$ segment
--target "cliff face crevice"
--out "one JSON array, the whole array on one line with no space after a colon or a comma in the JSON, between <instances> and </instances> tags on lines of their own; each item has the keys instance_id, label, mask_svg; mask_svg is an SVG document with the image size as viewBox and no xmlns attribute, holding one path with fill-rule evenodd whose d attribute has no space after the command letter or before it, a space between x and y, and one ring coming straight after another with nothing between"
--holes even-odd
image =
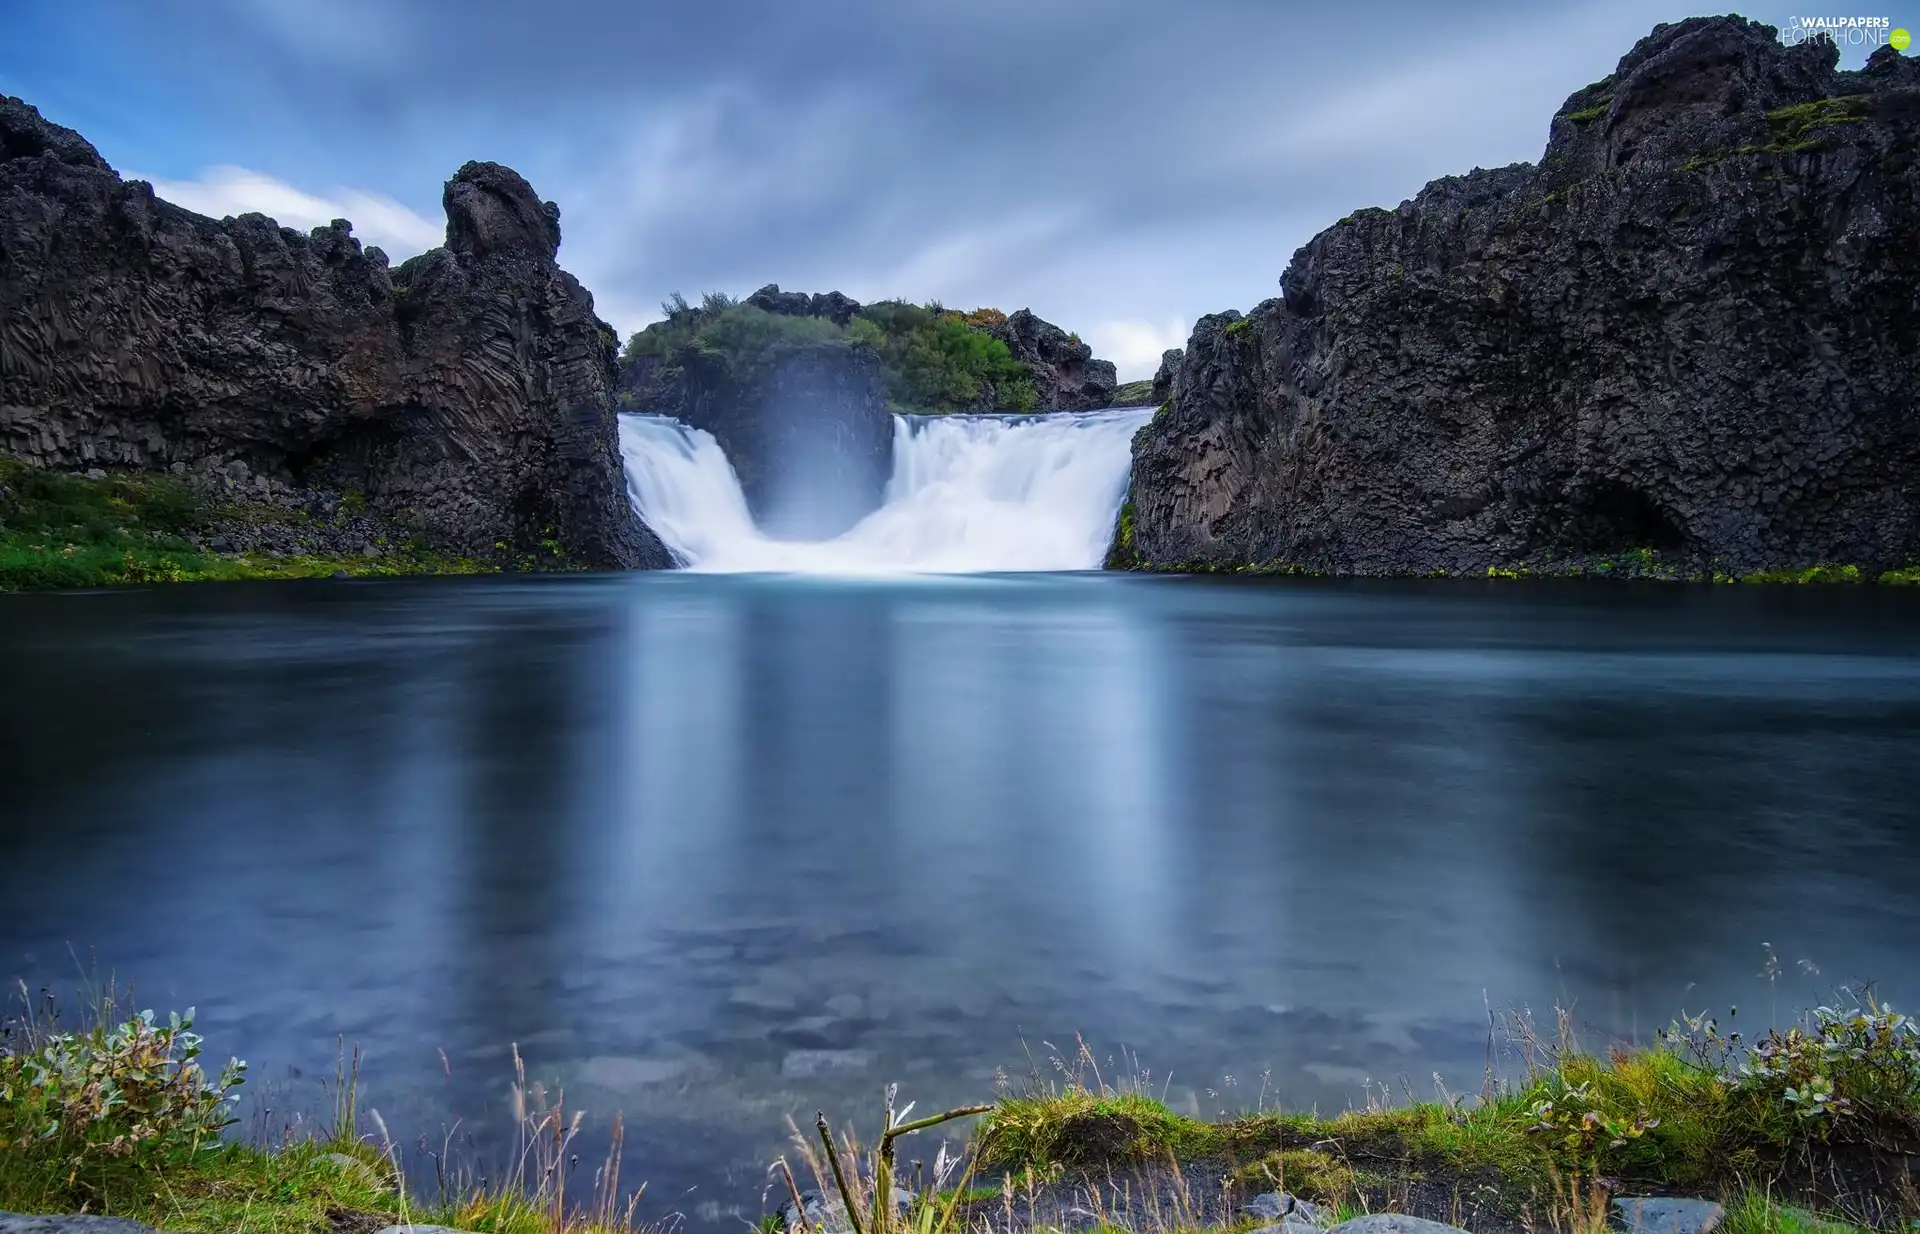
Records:
<instances>
[{"instance_id":1,"label":"cliff face crevice","mask_svg":"<svg viewBox=\"0 0 1920 1234\"><path fill-rule=\"evenodd\" d=\"M1135 440L1131 550L1145 565L1289 566L1343 573L1476 573L1651 548L1704 568L1753 569L1836 561L1893 569L1920 555L1920 176L1920 64L1883 49L1858 73L1837 72L1831 44L1783 48L1771 28L1733 17L1659 26L1607 78L1572 95L1553 120L1543 162L1438 180L1395 210L1359 210L1301 248L1282 277L1282 295L1251 310L1202 318L1165 382L1172 402Z\"/></svg>"},{"instance_id":2,"label":"cliff face crevice","mask_svg":"<svg viewBox=\"0 0 1920 1234\"><path fill-rule=\"evenodd\" d=\"M612 567L667 565L667 556L627 503L615 435L616 350L612 330L594 314L591 296L556 264L560 215L508 167L470 162L447 183L448 244L391 270L384 252L358 243L344 219L305 235L257 214L215 221L158 200L145 182L123 182L85 140L16 99L0 99L0 450L41 466L71 470L106 467L215 471L235 462L286 482L358 490L378 512L416 524L441 549L474 556L556 542L578 564Z\"/></svg>"}]
</instances>

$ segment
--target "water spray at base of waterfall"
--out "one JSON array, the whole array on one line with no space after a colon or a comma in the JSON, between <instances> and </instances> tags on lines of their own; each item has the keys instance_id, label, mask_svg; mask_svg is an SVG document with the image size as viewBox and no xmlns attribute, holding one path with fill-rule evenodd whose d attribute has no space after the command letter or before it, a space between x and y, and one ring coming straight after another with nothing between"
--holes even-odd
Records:
<instances>
[{"instance_id":1,"label":"water spray at base of waterfall","mask_svg":"<svg viewBox=\"0 0 1920 1234\"><path fill-rule=\"evenodd\" d=\"M956 573L1098 569L1108 548L1129 477L1131 436L1153 415L1150 407L1021 416L895 416L893 472L881 507L837 538L812 542L773 540L757 530L732 466L713 436L664 416L622 415L620 435L630 494L636 510L685 568L698 571L835 574Z\"/></svg>"}]
</instances>

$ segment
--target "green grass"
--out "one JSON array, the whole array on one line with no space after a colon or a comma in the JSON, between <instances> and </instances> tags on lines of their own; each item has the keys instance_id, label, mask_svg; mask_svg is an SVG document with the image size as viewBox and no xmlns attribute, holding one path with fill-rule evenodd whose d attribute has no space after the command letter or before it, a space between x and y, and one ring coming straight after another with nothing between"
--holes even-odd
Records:
<instances>
[{"instance_id":1,"label":"green grass","mask_svg":"<svg viewBox=\"0 0 1920 1234\"><path fill-rule=\"evenodd\" d=\"M1725 1215L1717 1234L1861 1234L1862 1228L1842 1219L1824 1217L1806 1210L1778 1204L1764 1189L1748 1188L1727 1202Z\"/></svg>"},{"instance_id":2,"label":"green grass","mask_svg":"<svg viewBox=\"0 0 1920 1234\"><path fill-rule=\"evenodd\" d=\"M120 472L97 480L51 472L0 456L0 591L66 589L143 583L329 577L343 572L357 578L433 573L481 573L500 569L497 564L434 553L418 543L399 544L377 558L358 554L273 556L263 553L213 553L195 547L188 535L216 518L260 518L259 510L216 508L203 501L187 483L170 475ZM365 508L365 497L350 493L341 508L351 514ZM288 523L303 521L298 512L270 512Z\"/></svg>"},{"instance_id":3,"label":"green grass","mask_svg":"<svg viewBox=\"0 0 1920 1234\"><path fill-rule=\"evenodd\" d=\"M1870 115L1872 100L1870 95L1831 98L1779 108L1767 113L1767 118L1775 149L1788 150L1807 148L1811 144L1810 135L1818 129L1841 124L1858 123Z\"/></svg>"},{"instance_id":4,"label":"green grass","mask_svg":"<svg viewBox=\"0 0 1920 1234\"><path fill-rule=\"evenodd\" d=\"M1858 583L1862 581L1862 573L1858 565L1839 565L1828 563L1822 563L1811 566L1796 568L1782 568L1752 572L1740 575L1739 582L1753 584L1769 584Z\"/></svg>"},{"instance_id":5,"label":"green grass","mask_svg":"<svg viewBox=\"0 0 1920 1234\"><path fill-rule=\"evenodd\" d=\"M1122 384L1116 387L1112 402L1112 406L1145 406L1153 403L1153 383L1150 378Z\"/></svg>"},{"instance_id":6,"label":"green grass","mask_svg":"<svg viewBox=\"0 0 1920 1234\"><path fill-rule=\"evenodd\" d=\"M1610 109L1613 99L1611 93L1598 98L1592 106L1569 114L1565 117L1572 123L1583 126L1604 117Z\"/></svg>"},{"instance_id":7,"label":"green grass","mask_svg":"<svg viewBox=\"0 0 1920 1234\"><path fill-rule=\"evenodd\" d=\"M1313 1202L1338 1204L1352 1201L1359 1178L1351 1164L1326 1150L1308 1148L1278 1150L1234 1171L1230 1177L1242 1195L1254 1195L1273 1190L1281 1190Z\"/></svg>"},{"instance_id":8,"label":"green grass","mask_svg":"<svg viewBox=\"0 0 1920 1234\"><path fill-rule=\"evenodd\" d=\"M46 1163L21 1152L0 1153L0 1211L32 1213L84 1212L132 1219L166 1230L211 1234L323 1234L333 1228L332 1215L344 1213L381 1219L381 1224L412 1222L494 1234L554 1234L553 1212L548 1201L514 1192L472 1192L465 1198L439 1202L411 1200L393 1183L393 1169L378 1151L359 1139L300 1141L269 1151L246 1145L230 1145L192 1161L174 1161L94 1179L83 1186L66 1181L63 1162ZM627 1226L574 1213L567 1220L565 1234L626 1233ZM341 1155L355 1159L357 1167L334 1160Z\"/></svg>"},{"instance_id":9,"label":"green grass","mask_svg":"<svg viewBox=\"0 0 1920 1234\"><path fill-rule=\"evenodd\" d=\"M330 1210L398 1214L398 1196L377 1156L352 1143L300 1143L272 1153L236 1144L190 1162L172 1162L81 1181L66 1178L63 1161L48 1162L22 1150L0 1154L0 1210L29 1213L88 1212L136 1220L172 1231L247 1231L251 1234L306 1234L327 1229ZM330 1158L339 1152L370 1161L367 1168L344 1167Z\"/></svg>"},{"instance_id":10,"label":"green grass","mask_svg":"<svg viewBox=\"0 0 1920 1234\"><path fill-rule=\"evenodd\" d=\"M1216 1122L1180 1115L1146 1093L1075 1080L1002 1097L984 1133L991 1164L1004 1169L1093 1173L1159 1162L1219 1161L1247 1195L1281 1186L1320 1201L1365 1203L1396 1178L1455 1184L1456 1193L1491 1178L1512 1209L1564 1194L1571 1181L1604 1177L1627 1194L1740 1195L1757 1186L1825 1196L1852 1207L1916 1208L1920 1196L1886 1194L1885 1168L1920 1150L1920 1049L1904 1021L1869 1003L1870 1011L1814 1012L1808 1026L1768 1034L1751 1047L1699 1020L1652 1046L1597 1055L1577 1049L1563 1029L1562 1044L1545 1049L1529 1037L1527 1077L1511 1085L1493 1084L1478 1102L1447 1100L1349 1111L1333 1117L1266 1111ZM1842 1113L1815 1113L1803 1094L1820 1068L1832 1068L1832 1093L1853 1103ZM1746 1063L1766 1072L1766 1059L1787 1060L1771 1078L1738 1071Z\"/></svg>"}]
</instances>

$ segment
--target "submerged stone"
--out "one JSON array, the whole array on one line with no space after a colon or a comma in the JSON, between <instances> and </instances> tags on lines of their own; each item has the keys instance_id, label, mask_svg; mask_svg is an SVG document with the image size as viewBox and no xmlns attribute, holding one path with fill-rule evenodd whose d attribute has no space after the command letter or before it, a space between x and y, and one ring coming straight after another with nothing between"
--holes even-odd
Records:
<instances>
[{"instance_id":1,"label":"submerged stone","mask_svg":"<svg viewBox=\"0 0 1920 1234\"><path fill-rule=\"evenodd\" d=\"M1620 1197L1612 1202L1620 1224L1632 1234L1708 1234L1721 1223L1725 1215L1724 1207L1717 1202L1700 1199L1673 1197Z\"/></svg>"},{"instance_id":2,"label":"submerged stone","mask_svg":"<svg viewBox=\"0 0 1920 1234\"><path fill-rule=\"evenodd\" d=\"M806 1049L789 1052L782 1061L781 1074L787 1078L810 1078L825 1075L863 1073L872 1065L872 1052L862 1049Z\"/></svg>"},{"instance_id":3,"label":"submerged stone","mask_svg":"<svg viewBox=\"0 0 1920 1234\"><path fill-rule=\"evenodd\" d=\"M92 1215L31 1215L0 1212L0 1234L154 1234L153 1228L133 1220Z\"/></svg>"},{"instance_id":4,"label":"submerged stone","mask_svg":"<svg viewBox=\"0 0 1920 1234\"><path fill-rule=\"evenodd\" d=\"M1464 1234L1460 1228L1443 1223L1397 1213L1382 1213L1360 1217L1334 1226L1330 1233L1345 1234Z\"/></svg>"}]
</instances>

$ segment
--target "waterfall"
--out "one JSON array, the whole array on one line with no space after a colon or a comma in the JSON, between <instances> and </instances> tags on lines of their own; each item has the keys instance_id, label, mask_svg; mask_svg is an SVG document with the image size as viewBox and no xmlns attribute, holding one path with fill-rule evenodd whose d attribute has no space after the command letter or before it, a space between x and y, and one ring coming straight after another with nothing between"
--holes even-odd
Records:
<instances>
[{"instance_id":1,"label":"waterfall","mask_svg":"<svg viewBox=\"0 0 1920 1234\"><path fill-rule=\"evenodd\" d=\"M837 538L808 542L771 539L756 528L732 466L712 435L663 416L621 416L620 435L630 495L637 511L685 568L704 571L848 574L915 572L942 573L1094 569L1103 561L1128 480L1131 437L1152 415L1151 407L1029 415L894 416L893 468L882 506Z\"/></svg>"}]
</instances>

